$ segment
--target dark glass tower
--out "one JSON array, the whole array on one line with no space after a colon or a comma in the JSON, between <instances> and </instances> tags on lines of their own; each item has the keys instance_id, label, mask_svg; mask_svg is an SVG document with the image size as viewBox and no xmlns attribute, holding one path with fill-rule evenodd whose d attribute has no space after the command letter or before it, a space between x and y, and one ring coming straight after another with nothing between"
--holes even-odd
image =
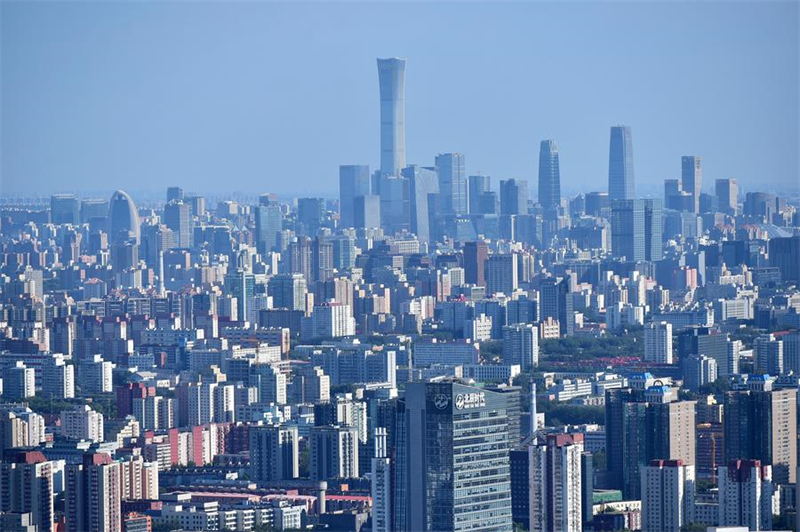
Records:
<instances>
[{"instance_id":1,"label":"dark glass tower","mask_svg":"<svg viewBox=\"0 0 800 532\"><path fill-rule=\"evenodd\" d=\"M546 213L554 211L558 207L561 198L560 179L558 148L554 140L544 140L540 142L538 189L539 201Z\"/></svg>"},{"instance_id":2,"label":"dark glass tower","mask_svg":"<svg viewBox=\"0 0 800 532\"><path fill-rule=\"evenodd\" d=\"M626 200L635 198L635 189L632 144L631 130L629 126L615 126L611 128L609 158L609 179L608 188L610 200Z\"/></svg>"},{"instance_id":3,"label":"dark glass tower","mask_svg":"<svg viewBox=\"0 0 800 532\"><path fill-rule=\"evenodd\" d=\"M370 182L369 167L366 165L341 165L339 170L341 227L347 228L354 227L355 219L355 197L370 195Z\"/></svg>"}]
</instances>

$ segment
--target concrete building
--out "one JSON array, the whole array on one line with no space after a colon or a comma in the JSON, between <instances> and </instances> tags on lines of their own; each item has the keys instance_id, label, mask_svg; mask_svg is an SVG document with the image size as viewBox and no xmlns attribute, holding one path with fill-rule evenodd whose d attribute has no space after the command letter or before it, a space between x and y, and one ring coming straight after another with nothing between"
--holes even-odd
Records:
<instances>
[{"instance_id":1,"label":"concrete building","mask_svg":"<svg viewBox=\"0 0 800 532\"><path fill-rule=\"evenodd\" d=\"M583 452L583 434L553 434L548 436L544 445L534 445L529 448L530 486L529 519L530 532L545 532L558 531L565 532L582 530L582 502L581 459Z\"/></svg>"}]
</instances>

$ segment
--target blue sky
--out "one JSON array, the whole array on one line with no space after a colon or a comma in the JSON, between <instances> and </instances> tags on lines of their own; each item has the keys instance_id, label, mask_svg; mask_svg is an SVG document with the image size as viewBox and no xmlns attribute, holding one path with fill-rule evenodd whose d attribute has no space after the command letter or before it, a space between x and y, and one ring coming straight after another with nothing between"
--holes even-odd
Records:
<instances>
[{"instance_id":1,"label":"blue sky","mask_svg":"<svg viewBox=\"0 0 800 532\"><path fill-rule=\"evenodd\" d=\"M799 188L799 2L517 2L372 3L174 2L0 2L0 127L0 194L47 194L60 191L163 190L169 184L204 193L235 191L336 196L339 164L379 164L377 71L375 57L407 57L406 111L408 163L431 165L437 152L464 152L469 173L482 172L499 179L529 179L535 192L539 140L553 138L559 143L564 193L607 189L608 127L622 123L632 126L637 192L661 194L663 179L679 177L681 155L703 155L705 185L720 177L736 177L747 190Z\"/></svg>"}]
</instances>

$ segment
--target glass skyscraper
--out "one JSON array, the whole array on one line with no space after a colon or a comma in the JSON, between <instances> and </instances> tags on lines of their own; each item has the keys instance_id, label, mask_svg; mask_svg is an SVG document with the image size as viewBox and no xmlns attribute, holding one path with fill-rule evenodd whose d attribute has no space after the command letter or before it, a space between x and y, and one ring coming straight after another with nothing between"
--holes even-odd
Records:
<instances>
[{"instance_id":1,"label":"glass skyscraper","mask_svg":"<svg viewBox=\"0 0 800 532\"><path fill-rule=\"evenodd\" d=\"M466 214L468 210L468 185L465 168L465 158L463 154L455 153L438 154L435 159L436 170L438 174L440 198L440 206L441 214L447 215L458 214Z\"/></svg>"},{"instance_id":2,"label":"glass skyscraper","mask_svg":"<svg viewBox=\"0 0 800 532\"><path fill-rule=\"evenodd\" d=\"M633 159L631 130L629 126L612 126L610 136L609 165L609 177L608 190L610 200L626 200L635 198L635 189Z\"/></svg>"},{"instance_id":3,"label":"glass skyscraper","mask_svg":"<svg viewBox=\"0 0 800 532\"><path fill-rule=\"evenodd\" d=\"M405 148L404 97L405 59L390 58L377 60L379 78L380 100L381 146L381 159L380 170L381 174L396 175L399 170L406 166Z\"/></svg>"},{"instance_id":4,"label":"glass skyscraper","mask_svg":"<svg viewBox=\"0 0 800 532\"><path fill-rule=\"evenodd\" d=\"M406 531L512 531L510 476L508 406L506 395L443 379L430 382L415 382L407 385L405 398L399 402L397 425L397 465L394 495L395 518L394 529Z\"/></svg>"},{"instance_id":5,"label":"glass skyscraper","mask_svg":"<svg viewBox=\"0 0 800 532\"><path fill-rule=\"evenodd\" d=\"M546 212L555 210L559 205L561 197L558 147L554 140L543 140L540 144L539 164L538 201Z\"/></svg>"},{"instance_id":6,"label":"glass skyscraper","mask_svg":"<svg viewBox=\"0 0 800 532\"><path fill-rule=\"evenodd\" d=\"M682 156L682 188L691 194L693 208L692 212L696 213L700 212L700 198L702 183L702 175L701 158L698 156Z\"/></svg>"},{"instance_id":7,"label":"glass skyscraper","mask_svg":"<svg viewBox=\"0 0 800 532\"><path fill-rule=\"evenodd\" d=\"M355 212L355 198L371 194L369 168L367 165L341 165L339 171L340 193L340 208L341 222L340 226L344 228L350 227L354 227L355 221L354 210Z\"/></svg>"}]
</instances>

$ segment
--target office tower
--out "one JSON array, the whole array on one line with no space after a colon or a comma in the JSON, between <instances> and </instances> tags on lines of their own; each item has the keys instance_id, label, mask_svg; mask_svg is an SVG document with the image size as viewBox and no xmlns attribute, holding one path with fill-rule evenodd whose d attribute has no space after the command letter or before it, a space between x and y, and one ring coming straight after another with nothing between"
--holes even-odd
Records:
<instances>
[{"instance_id":1,"label":"office tower","mask_svg":"<svg viewBox=\"0 0 800 532\"><path fill-rule=\"evenodd\" d=\"M714 383L718 377L717 363L714 359L704 355L691 355L684 360L684 381L683 385L689 390L694 391L698 391L701 386Z\"/></svg>"},{"instance_id":2,"label":"office tower","mask_svg":"<svg viewBox=\"0 0 800 532\"><path fill-rule=\"evenodd\" d=\"M644 244L645 256L645 260L655 262L661 260L663 255L663 246L662 242L663 234L663 214L662 203L660 199L643 199L644 207L644 228L645 240Z\"/></svg>"},{"instance_id":3,"label":"office tower","mask_svg":"<svg viewBox=\"0 0 800 532\"><path fill-rule=\"evenodd\" d=\"M390 58L388 59L377 59L379 79L380 101L380 118L381 158L380 173L386 175L396 175L399 170L406 166L405 143L405 125L404 84L406 59Z\"/></svg>"},{"instance_id":4,"label":"office tower","mask_svg":"<svg viewBox=\"0 0 800 532\"><path fill-rule=\"evenodd\" d=\"M282 258L283 260L281 270L290 273L298 273L303 275L309 283L314 281L312 240L306 236L300 236L290 242Z\"/></svg>"},{"instance_id":5,"label":"office tower","mask_svg":"<svg viewBox=\"0 0 800 532\"><path fill-rule=\"evenodd\" d=\"M300 310L304 312L306 305L307 282L302 274L280 274L271 278L269 282L268 289L269 295L273 297L273 308L286 308L292 310Z\"/></svg>"},{"instance_id":6,"label":"office tower","mask_svg":"<svg viewBox=\"0 0 800 532\"><path fill-rule=\"evenodd\" d=\"M800 246L800 234L790 237L771 238L769 241L769 256L770 266L780 269L782 281L786 283L800 283Z\"/></svg>"},{"instance_id":7,"label":"office tower","mask_svg":"<svg viewBox=\"0 0 800 532\"><path fill-rule=\"evenodd\" d=\"M486 193L491 192L491 180L490 176L478 175L469 175L468 180L469 214L485 214L481 208L481 196Z\"/></svg>"},{"instance_id":8,"label":"office tower","mask_svg":"<svg viewBox=\"0 0 800 532\"><path fill-rule=\"evenodd\" d=\"M605 418L607 471L610 487L622 490L624 499L640 499L640 464L645 464L646 448L646 427L645 418L647 405L638 391L626 388L606 390Z\"/></svg>"},{"instance_id":9,"label":"office tower","mask_svg":"<svg viewBox=\"0 0 800 532\"><path fill-rule=\"evenodd\" d=\"M560 176L558 148L554 140L544 140L540 142L539 164L538 201L546 213L551 212L555 212L560 204L561 199Z\"/></svg>"},{"instance_id":10,"label":"office tower","mask_svg":"<svg viewBox=\"0 0 800 532\"><path fill-rule=\"evenodd\" d=\"M405 398L398 402L397 414L395 487L393 504L395 519L392 530L421 532L425 531L510 530L512 525L508 439L507 399L504 395L446 380L430 382L414 382L407 385Z\"/></svg>"},{"instance_id":11,"label":"office tower","mask_svg":"<svg viewBox=\"0 0 800 532\"><path fill-rule=\"evenodd\" d=\"M738 204L738 183L736 179L717 179L715 183L715 190L718 202L718 206L720 211L726 214L732 215L736 215Z\"/></svg>"},{"instance_id":12,"label":"office tower","mask_svg":"<svg viewBox=\"0 0 800 532\"><path fill-rule=\"evenodd\" d=\"M30 514L30 522L36 532L50 532L54 531L53 476L53 463L47 460L41 452L35 451L25 451L8 456L0 465L0 514Z\"/></svg>"},{"instance_id":13,"label":"office tower","mask_svg":"<svg viewBox=\"0 0 800 532\"><path fill-rule=\"evenodd\" d=\"M684 359L691 355L705 355L717 361L718 375L722 377L738 373L738 345L732 348L729 341L728 334L714 328L696 326L686 328L679 333L677 351L679 358Z\"/></svg>"},{"instance_id":14,"label":"office tower","mask_svg":"<svg viewBox=\"0 0 800 532\"><path fill-rule=\"evenodd\" d=\"M365 196L360 196L355 199L355 204L354 223L356 228L365 229L374 229L380 227L380 196L376 195L367 195Z\"/></svg>"},{"instance_id":15,"label":"office tower","mask_svg":"<svg viewBox=\"0 0 800 532\"><path fill-rule=\"evenodd\" d=\"M70 194L56 194L51 196L50 202L51 214L51 219L52 223L57 225L64 224L69 224L76 225L80 223L80 203L76 195Z\"/></svg>"},{"instance_id":16,"label":"office tower","mask_svg":"<svg viewBox=\"0 0 800 532\"><path fill-rule=\"evenodd\" d=\"M340 202L340 227L344 228L355 227L355 198L362 196L370 195L370 182L369 167L366 165L340 165L339 170Z\"/></svg>"},{"instance_id":17,"label":"office tower","mask_svg":"<svg viewBox=\"0 0 800 532\"><path fill-rule=\"evenodd\" d=\"M574 333L574 302L572 297L569 277L559 278L553 277L549 277L541 280L540 291L540 299L539 301L541 313L540 321L545 321L548 317L558 321L560 333L563 337Z\"/></svg>"},{"instance_id":18,"label":"office tower","mask_svg":"<svg viewBox=\"0 0 800 532\"><path fill-rule=\"evenodd\" d=\"M758 373L774 375L779 375L784 373L783 341L775 338L773 334L762 334L754 340L753 344L754 362L754 370Z\"/></svg>"},{"instance_id":19,"label":"office tower","mask_svg":"<svg viewBox=\"0 0 800 532\"><path fill-rule=\"evenodd\" d=\"M675 197L680 195L683 189L681 179L666 179L664 182L664 203L668 208L672 208L673 202Z\"/></svg>"},{"instance_id":20,"label":"office tower","mask_svg":"<svg viewBox=\"0 0 800 532\"><path fill-rule=\"evenodd\" d=\"M635 186L631 130L629 126L615 126L611 128L609 155L609 174L608 191L610 200L631 200L635 198Z\"/></svg>"},{"instance_id":21,"label":"office tower","mask_svg":"<svg viewBox=\"0 0 800 532\"><path fill-rule=\"evenodd\" d=\"M590 192L585 195L585 209L587 215L597 217L603 215L603 211L607 211L610 207L610 202L608 192Z\"/></svg>"},{"instance_id":22,"label":"office tower","mask_svg":"<svg viewBox=\"0 0 800 532\"><path fill-rule=\"evenodd\" d=\"M763 389L752 389L745 391L736 391L726 392L724 409L725 421L725 456L728 461L739 460L759 460L761 464L771 466L773 479L776 484L795 483L797 464L796 414L797 410L796 399L798 390L792 389L773 390ZM751 376L750 380L757 381L757 376Z\"/></svg>"},{"instance_id":23,"label":"office tower","mask_svg":"<svg viewBox=\"0 0 800 532\"><path fill-rule=\"evenodd\" d=\"M338 271L343 272L351 269L355 267L356 253L355 240L352 236L346 235L331 238L333 257L333 265Z\"/></svg>"},{"instance_id":24,"label":"office tower","mask_svg":"<svg viewBox=\"0 0 800 532\"><path fill-rule=\"evenodd\" d=\"M472 241L464 243L464 258L465 282L479 286L486 286L485 270L486 262L488 255L488 244L484 241Z\"/></svg>"},{"instance_id":25,"label":"office tower","mask_svg":"<svg viewBox=\"0 0 800 532\"><path fill-rule=\"evenodd\" d=\"M310 429L310 459L309 466L311 480L318 480L355 478L359 476L359 437L358 428L335 425L331 426L315 426Z\"/></svg>"},{"instance_id":26,"label":"office tower","mask_svg":"<svg viewBox=\"0 0 800 532\"><path fill-rule=\"evenodd\" d=\"M325 201L321 198L299 198L297 212L297 231L298 235L315 236L322 226L325 213Z\"/></svg>"},{"instance_id":27,"label":"office tower","mask_svg":"<svg viewBox=\"0 0 800 532\"><path fill-rule=\"evenodd\" d=\"M528 197L527 181L521 180L510 179L500 181L500 214L507 215L520 215L528 213L527 203Z\"/></svg>"},{"instance_id":28,"label":"office tower","mask_svg":"<svg viewBox=\"0 0 800 532\"><path fill-rule=\"evenodd\" d=\"M268 426L254 426L249 429L250 469L250 479L257 482L262 481L288 480L299 477L299 438L297 426L289 426L272 425Z\"/></svg>"},{"instance_id":29,"label":"office tower","mask_svg":"<svg viewBox=\"0 0 800 532\"><path fill-rule=\"evenodd\" d=\"M67 532L122 532L121 517L121 482L120 465L112 460L110 455L102 453L86 453L81 464L66 464L66 487L65 508Z\"/></svg>"},{"instance_id":30,"label":"office tower","mask_svg":"<svg viewBox=\"0 0 800 532\"><path fill-rule=\"evenodd\" d=\"M112 196L109 205L109 212L108 216L109 228L108 227L109 240L112 244L122 241L133 239L137 245L140 241L140 229L138 211L131 197L125 192L121 190L117 190Z\"/></svg>"},{"instance_id":31,"label":"office tower","mask_svg":"<svg viewBox=\"0 0 800 532\"><path fill-rule=\"evenodd\" d=\"M376 427L374 439L375 454L371 462L371 475L372 517L373 524L371 529L375 532L391 532L392 518L392 478L391 461L388 457L387 440L387 429L383 427Z\"/></svg>"},{"instance_id":32,"label":"office tower","mask_svg":"<svg viewBox=\"0 0 800 532\"><path fill-rule=\"evenodd\" d=\"M468 214L468 186L465 167L465 158L463 154L455 153L438 154L435 159L435 166L438 177L440 214L447 215L453 215Z\"/></svg>"},{"instance_id":33,"label":"office tower","mask_svg":"<svg viewBox=\"0 0 800 532\"><path fill-rule=\"evenodd\" d=\"M644 361L662 364L673 364L673 351L672 324L665 322L652 322L645 325L644 338L645 343L644 354Z\"/></svg>"},{"instance_id":34,"label":"office tower","mask_svg":"<svg viewBox=\"0 0 800 532\"><path fill-rule=\"evenodd\" d=\"M80 219L81 223L90 223L100 225L98 222L104 222L108 216L109 208L109 204L108 200L100 199L93 199L89 198L81 201L80 210Z\"/></svg>"},{"instance_id":35,"label":"office tower","mask_svg":"<svg viewBox=\"0 0 800 532\"><path fill-rule=\"evenodd\" d=\"M697 156L683 156L681 165L682 169L681 175L682 177L682 188L691 194L693 207L691 212L700 213L700 197L702 185L702 178L701 157Z\"/></svg>"},{"instance_id":36,"label":"office tower","mask_svg":"<svg viewBox=\"0 0 800 532\"><path fill-rule=\"evenodd\" d=\"M617 258L635 262L646 260L645 215L645 202L641 200L617 200L612 202L611 226L612 232L612 255Z\"/></svg>"},{"instance_id":37,"label":"office tower","mask_svg":"<svg viewBox=\"0 0 800 532\"><path fill-rule=\"evenodd\" d=\"M529 520L531 532L570 531L582 530L582 500L581 459L583 452L583 434L549 434L544 445L534 445L529 448L530 486L530 515Z\"/></svg>"},{"instance_id":38,"label":"office tower","mask_svg":"<svg viewBox=\"0 0 800 532\"><path fill-rule=\"evenodd\" d=\"M744 527L749 531L771 530L773 517L772 497L776 487L773 483L773 468L757 460L729 460L727 467L720 467L718 476L719 492L719 511L718 526L723 527Z\"/></svg>"},{"instance_id":39,"label":"office tower","mask_svg":"<svg viewBox=\"0 0 800 532\"><path fill-rule=\"evenodd\" d=\"M411 221L410 180L404 177L392 176L381 176L380 181L380 205L381 225L385 233L390 235L410 231Z\"/></svg>"},{"instance_id":40,"label":"office tower","mask_svg":"<svg viewBox=\"0 0 800 532\"><path fill-rule=\"evenodd\" d=\"M494 254L489 256L485 263L486 291L487 295L502 293L506 295L512 294L518 287L518 273L516 256L513 254Z\"/></svg>"},{"instance_id":41,"label":"office tower","mask_svg":"<svg viewBox=\"0 0 800 532\"><path fill-rule=\"evenodd\" d=\"M683 526L694 522L695 469L693 465L686 465L680 460L653 460L647 466L643 467L642 478L642 532L652 532L679 531Z\"/></svg>"},{"instance_id":42,"label":"office tower","mask_svg":"<svg viewBox=\"0 0 800 532\"><path fill-rule=\"evenodd\" d=\"M177 186L167 187L166 199L167 203L174 201L184 201L184 192L182 188Z\"/></svg>"},{"instance_id":43,"label":"office tower","mask_svg":"<svg viewBox=\"0 0 800 532\"><path fill-rule=\"evenodd\" d=\"M539 351L538 340L539 332L537 327L531 324L516 323L518 324L503 326L503 365L512 365L516 364L521 366L522 371L530 371L538 365Z\"/></svg>"},{"instance_id":44,"label":"office tower","mask_svg":"<svg viewBox=\"0 0 800 532\"><path fill-rule=\"evenodd\" d=\"M236 298L238 318L242 321L257 322L257 310L254 305L255 291L255 275L247 272L240 268L237 269L225 275L224 284L226 294Z\"/></svg>"},{"instance_id":45,"label":"office tower","mask_svg":"<svg viewBox=\"0 0 800 532\"><path fill-rule=\"evenodd\" d=\"M3 386L2 393L4 398L12 400L22 400L35 395L35 369L27 367L23 361L16 361L14 365L7 368L3 372Z\"/></svg>"},{"instance_id":46,"label":"office tower","mask_svg":"<svg viewBox=\"0 0 800 532\"><path fill-rule=\"evenodd\" d=\"M279 205L273 202L262 203L255 208L255 243L259 253L265 254L278 248L278 236L283 228L283 214Z\"/></svg>"},{"instance_id":47,"label":"office tower","mask_svg":"<svg viewBox=\"0 0 800 532\"><path fill-rule=\"evenodd\" d=\"M420 167L416 165L411 165L402 169L401 175L410 181L410 229L412 233L416 234L420 242L429 242L434 238L430 221L436 205L436 197L439 191L438 177L435 169Z\"/></svg>"},{"instance_id":48,"label":"office tower","mask_svg":"<svg viewBox=\"0 0 800 532\"><path fill-rule=\"evenodd\" d=\"M647 394L650 399L657 399L648 404L645 416L646 444L646 460L682 460L684 465L694 465L696 458L696 430L695 413L696 401L671 401L667 399L673 391L667 387L653 386L647 390Z\"/></svg>"}]
</instances>

